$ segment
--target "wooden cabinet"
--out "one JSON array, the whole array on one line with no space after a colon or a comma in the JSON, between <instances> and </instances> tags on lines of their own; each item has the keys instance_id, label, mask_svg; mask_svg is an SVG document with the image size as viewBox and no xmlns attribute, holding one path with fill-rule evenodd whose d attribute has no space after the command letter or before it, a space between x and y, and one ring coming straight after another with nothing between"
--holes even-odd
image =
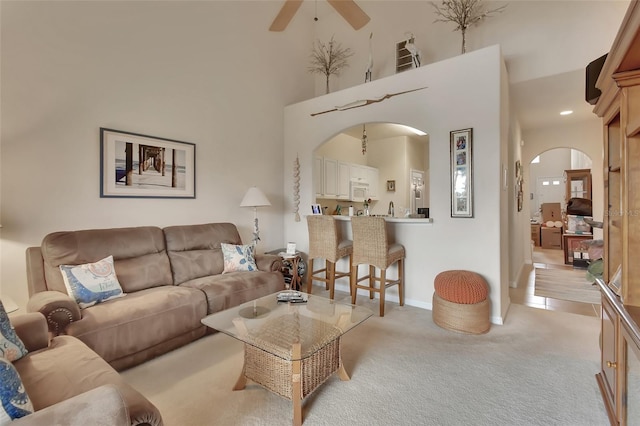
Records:
<instances>
[{"instance_id":1,"label":"wooden cabinet","mask_svg":"<svg viewBox=\"0 0 640 426\"><path fill-rule=\"evenodd\" d=\"M597 282L602 293L601 370L596 377L610 421L612 425L632 426L640 424L640 330L637 325L640 320L640 308L636 307L625 306L617 295L599 278Z\"/></svg>"},{"instance_id":2,"label":"wooden cabinet","mask_svg":"<svg viewBox=\"0 0 640 426\"><path fill-rule=\"evenodd\" d=\"M640 317L640 263L637 258L640 251L640 53L640 2L631 2L623 22L605 62L597 84L602 93L594 109L595 113L604 120L604 210L603 226L604 248L604 265L603 280L598 281L603 298L602 309L602 351L601 370L597 375L603 398L612 424L627 425L640 424L640 380L639 376L640 332L638 328ZM615 294L608 286L619 266L621 270L619 290Z\"/></svg>"},{"instance_id":3,"label":"wooden cabinet","mask_svg":"<svg viewBox=\"0 0 640 426\"><path fill-rule=\"evenodd\" d=\"M531 224L531 239L534 243L535 246L540 246L541 244L541 224L537 223L535 224Z\"/></svg>"},{"instance_id":4,"label":"wooden cabinet","mask_svg":"<svg viewBox=\"0 0 640 426\"><path fill-rule=\"evenodd\" d=\"M591 169L573 169L573 170L564 170L564 179L566 187L565 192L565 203L571 198L579 198L592 199L592 190Z\"/></svg>"}]
</instances>

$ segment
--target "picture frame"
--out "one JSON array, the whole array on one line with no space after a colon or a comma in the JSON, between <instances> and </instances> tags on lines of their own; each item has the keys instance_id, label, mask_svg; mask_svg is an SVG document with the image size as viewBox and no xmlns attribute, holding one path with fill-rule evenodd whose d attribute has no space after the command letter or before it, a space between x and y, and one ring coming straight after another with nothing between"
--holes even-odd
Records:
<instances>
[{"instance_id":1,"label":"picture frame","mask_svg":"<svg viewBox=\"0 0 640 426\"><path fill-rule=\"evenodd\" d=\"M311 205L312 215L322 215L322 209L320 205L321 204L313 204Z\"/></svg>"},{"instance_id":2,"label":"picture frame","mask_svg":"<svg viewBox=\"0 0 640 426\"><path fill-rule=\"evenodd\" d=\"M195 144L181 141L100 127L100 198L195 198Z\"/></svg>"},{"instance_id":3,"label":"picture frame","mask_svg":"<svg viewBox=\"0 0 640 426\"><path fill-rule=\"evenodd\" d=\"M472 128L450 131L450 159L451 181L451 217L458 218L473 218L473 171Z\"/></svg>"},{"instance_id":4,"label":"picture frame","mask_svg":"<svg viewBox=\"0 0 640 426\"><path fill-rule=\"evenodd\" d=\"M387 191L394 192L395 192L395 180L387 180Z\"/></svg>"}]
</instances>

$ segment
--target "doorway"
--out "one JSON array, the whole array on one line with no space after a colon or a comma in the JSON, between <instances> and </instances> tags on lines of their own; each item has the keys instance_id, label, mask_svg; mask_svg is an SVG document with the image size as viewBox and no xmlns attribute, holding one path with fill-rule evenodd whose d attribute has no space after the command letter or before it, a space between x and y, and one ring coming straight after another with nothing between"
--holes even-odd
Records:
<instances>
[{"instance_id":1,"label":"doorway","mask_svg":"<svg viewBox=\"0 0 640 426\"><path fill-rule=\"evenodd\" d=\"M535 192L532 193L531 208L531 217L534 218L537 213L541 212L541 207L543 203L552 203L557 202L561 203L561 208L563 208L565 194L564 193L563 176L545 176L536 178L536 183Z\"/></svg>"}]
</instances>

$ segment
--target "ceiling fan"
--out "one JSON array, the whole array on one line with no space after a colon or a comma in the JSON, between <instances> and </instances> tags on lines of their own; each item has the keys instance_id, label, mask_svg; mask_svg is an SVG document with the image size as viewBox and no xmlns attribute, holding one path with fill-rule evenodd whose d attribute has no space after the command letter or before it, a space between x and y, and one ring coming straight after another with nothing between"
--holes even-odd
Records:
<instances>
[{"instance_id":1,"label":"ceiling fan","mask_svg":"<svg viewBox=\"0 0 640 426\"><path fill-rule=\"evenodd\" d=\"M370 17L352 0L327 0L332 7L356 30L360 29L370 21ZM270 27L269 30L275 32L284 31L295 14L301 5L303 0L286 0Z\"/></svg>"}]
</instances>

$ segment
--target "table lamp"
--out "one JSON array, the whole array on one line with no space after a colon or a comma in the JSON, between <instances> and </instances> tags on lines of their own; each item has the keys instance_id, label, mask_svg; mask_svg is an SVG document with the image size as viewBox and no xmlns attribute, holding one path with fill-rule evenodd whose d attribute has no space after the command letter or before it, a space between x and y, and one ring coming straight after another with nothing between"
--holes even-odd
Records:
<instances>
[{"instance_id":1,"label":"table lamp","mask_svg":"<svg viewBox=\"0 0 640 426\"><path fill-rule=\"evenodd\" d=\"M248 189L241 202L240 207L253 207L255 213L254 226L253 241L255 245L260 240L259 233L257 207L271 206L271 204L262 191L258 187L253 186Z\"/></svg>"}]
</instances>

